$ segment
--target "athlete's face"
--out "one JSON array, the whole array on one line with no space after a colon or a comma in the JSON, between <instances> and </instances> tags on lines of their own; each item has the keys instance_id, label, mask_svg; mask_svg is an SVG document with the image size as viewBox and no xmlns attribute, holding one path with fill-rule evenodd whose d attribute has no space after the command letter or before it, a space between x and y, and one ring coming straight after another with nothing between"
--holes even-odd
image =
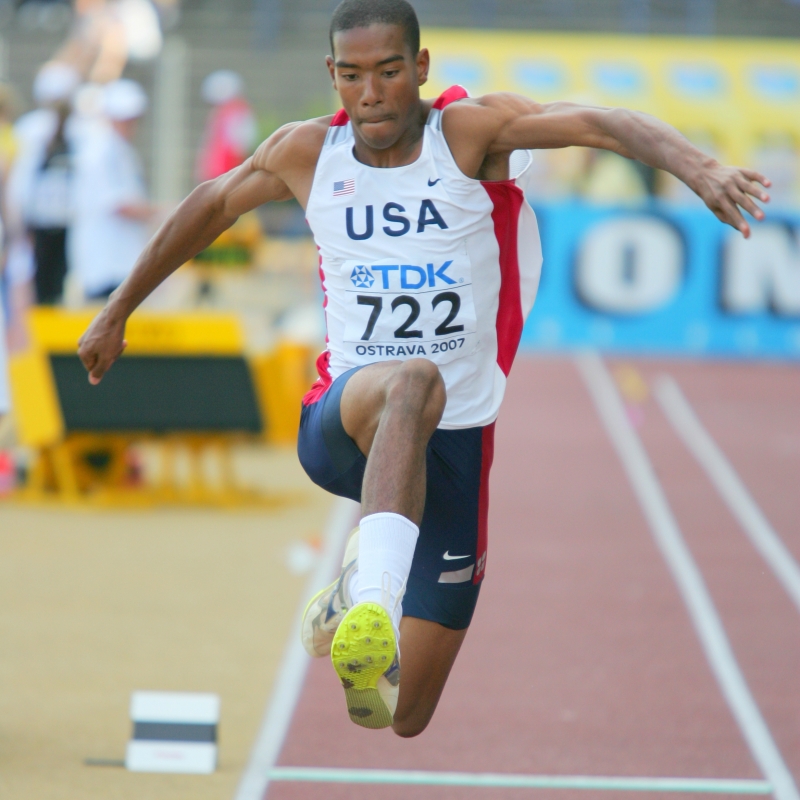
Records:
<instances>
[{"instance_id":1,"label":"athlete's face","mask_svg":"<svg viewBox=\"0 0 800 800\"><path fill-rule=\"evenodd\" d=\"M382 150L393 146L419 119L419 87L427 81L429 62L428 50L423 49L415 57L404 39L402 27L395 25L375 24L368 27L337 32L334 37L335 56L326 58L334 85L359 137L371 148Z\"/></svg>"}]
</instances>

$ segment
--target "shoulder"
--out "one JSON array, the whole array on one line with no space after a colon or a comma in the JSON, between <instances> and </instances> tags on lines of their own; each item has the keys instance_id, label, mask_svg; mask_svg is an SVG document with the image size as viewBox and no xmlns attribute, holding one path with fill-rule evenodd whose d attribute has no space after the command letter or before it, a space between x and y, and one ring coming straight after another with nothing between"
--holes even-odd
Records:
<instances>
[{"instance_id":1,"label":"shoulder","mask_svg":"<svg viewBox=\"0 0 800 800\"><path fill-rule=\"evenodd\" d=\"M306 167L313 168L316 164L333 117L330 115L309 120L289 123L281 127L259 146L253 157L254 167L272 172L278 172Z\"/></svg>"},{"instance_id":2,"label":"shoulder","mask_svg":"<svg viewBox=\"0 0 800 800\"><path fill-rule=\"evenodd\" d=\"M443 110L443 125L454 131L476 131L486 127L490 128L502 125L519 116L539 113L542 108L541 104L529 98L510 92L496 92L473 98L467 98L450 104Z\"/></svg>"}]
</instances>

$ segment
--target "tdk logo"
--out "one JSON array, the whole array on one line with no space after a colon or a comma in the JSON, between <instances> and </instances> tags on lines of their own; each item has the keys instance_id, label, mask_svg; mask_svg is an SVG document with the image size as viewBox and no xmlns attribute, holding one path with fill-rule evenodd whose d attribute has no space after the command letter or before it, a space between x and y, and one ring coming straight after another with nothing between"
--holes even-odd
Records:
<instances>
[{"instance_id":1,"label":"tdk logo","mask_svg":"<svg viewBox=\"0 0 800 800\"><path fill-rule=\"evenodd\" d=\"M368 268L362 265L354 267L351 276L351 280L355 287L360 288L371 288L374 283L374 276Z\"/></svg>"},{"instance_id":2,"label":"tdk logo","mask_svg":"<svg viewBox=\"0 0 800 800\"><path fill-rule=\"evenodd\" d=\"M447 271L453 263L451 259L437 267L434 263L429 263L424 267L416 265L402 264L374 264L369 266L359 265L353 268L351 275L351 281L356 288L372 288L375 281L375 273L381 273L381 283L377 289L389 290L393 289L408 290L417 290L426 286L432 288L443 285L454 285L459 282L448 275Z\"/></svg>"},{"instance_id":3,"label":"tdk logo","mask_svg":"<svg viewBox=\"0 0 800 800\"><path fill-rule=\"evenodd\" d=\"M356 240L365 240L371 238L374 232L374 209L373 205L367 205L363 212L356 213L356 209L352 207L346 207L346 228L349 238ZM390 237L399 237L408 234L412 227L412 220L405 216L406 210L400 203L390 202L384 206L382 214L384 221L391 223L382 227L383 232ZM422 199L416 221L416 233L424 233L427 226L434 225L445 231L449 227L431 199ZM356 231L356 225L362 230Z\"/></svg>"}]
</instances>

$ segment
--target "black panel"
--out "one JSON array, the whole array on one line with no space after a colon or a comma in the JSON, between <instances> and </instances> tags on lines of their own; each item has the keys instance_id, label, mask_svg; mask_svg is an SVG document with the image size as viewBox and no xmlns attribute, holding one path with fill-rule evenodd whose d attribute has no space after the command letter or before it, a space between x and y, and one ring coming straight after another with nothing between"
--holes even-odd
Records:
<instances>
[{"instance_id":1,"label":"black panel","mask_svg":"<svg viewBox=\"0 0 800 800\"><path fill-rule=\"evenodd\" d=\"M217 432L236 431L257 433L262 430L262 421L248 365L242 357L187 357L125 356L115 363L98 387L89 385L86 371L77 356L51 355L51 363L67 431Z\"/></svg>"},{"instance_id":2,"label":"black panel","mask_svg":"<svg viewBox=\"0 0 800 800\"><path fill-rule=\"evenodd\" d=\"M138 740L165 741L192 742L205 742L214 743L217 739L217 729L215 724L146 722L136 721L134 724L133 739Z\"/></svg>"}]
</instances>

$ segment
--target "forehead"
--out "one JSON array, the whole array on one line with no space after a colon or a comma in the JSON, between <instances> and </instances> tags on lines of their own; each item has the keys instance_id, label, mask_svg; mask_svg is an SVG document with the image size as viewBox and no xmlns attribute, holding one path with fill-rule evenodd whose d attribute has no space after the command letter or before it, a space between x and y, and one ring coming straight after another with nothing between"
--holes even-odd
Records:
<instances>
[{"instance_id":1,"label":"forehead","mask_svg":"<svg viewBox=\"0 0 800 800\"><path fill-rule=\"evenodd\" d=\"M375 23L365 27L361 27L338 31L333 35L334 55L337 61L368 66L393 56L400 55L410 57L410 49L405 40L403 27L395 24Z\"/></svg>"}]
</instances>

